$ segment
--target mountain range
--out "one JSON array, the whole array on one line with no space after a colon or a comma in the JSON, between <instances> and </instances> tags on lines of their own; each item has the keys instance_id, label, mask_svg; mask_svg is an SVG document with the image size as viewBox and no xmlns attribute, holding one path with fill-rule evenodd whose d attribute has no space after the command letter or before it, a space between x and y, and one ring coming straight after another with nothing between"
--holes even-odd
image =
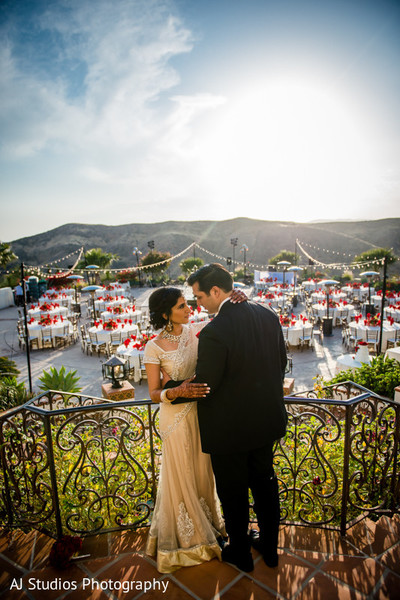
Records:
<instances>
[{"instance_id":1,"label":"mountain range","mask_svg":"<svg viewBox=\"0 0 400 600\"><path fill-rule=\"evenodd\" d=\"M145 255L149 250L148 242L154 241L155 250L177 254L195 241L212 255L195 248L196 255L208 262L222 261L216 257L233 257L231 239L236 238L235 257L236 264L243 261L242 245L246 244L248 249L246 258L248 262L261 268L269 263L269 259L284 249L298 252L300 264L308 265L308 259L299 246L310 256L324 263L338 263L349 264L354 257L364 251L376 247L392 248L395 255L400 256L400 218L392 218L370 221L338 221L303 223L280 221L263 221L243 217L221 221L192 221L188 222L174 221L146 224L129 224L116 226L70 223L40 234L15 240L11 244L12 250L18 257L19 262L34 266L43 265L66 256L83 246L85 250L100 247L103 251L115 254L121 257L112 264L112 268L132 267L137 263L132 248L137 247ZM76 255L59 264L64 268L73 264ZM399 260L391 269L399 272ZM194 255L192 249L181 258ZM175 270L178 261L169 268Z\"/></svg>"}]
</instances>

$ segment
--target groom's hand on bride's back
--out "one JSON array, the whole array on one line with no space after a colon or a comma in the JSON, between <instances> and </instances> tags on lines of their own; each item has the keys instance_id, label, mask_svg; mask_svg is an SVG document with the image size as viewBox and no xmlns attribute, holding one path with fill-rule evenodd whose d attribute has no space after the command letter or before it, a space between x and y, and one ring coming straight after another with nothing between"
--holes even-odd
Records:
<instances>
[{"instance_id":1,"label":"groom's hand on bride's back","mask_svg":"<svg viewBox=\"0 0 400 600\"><path fill-rule=\"evenodd\" d=\"M163 388L172 390L175 397L171 402L172 404L185 403L183 402L194 401L206 397L210 390L210 389L206 383L192 383L194 377L182 381L176 381L169 379Z\"/></svg>"}]
</instances>

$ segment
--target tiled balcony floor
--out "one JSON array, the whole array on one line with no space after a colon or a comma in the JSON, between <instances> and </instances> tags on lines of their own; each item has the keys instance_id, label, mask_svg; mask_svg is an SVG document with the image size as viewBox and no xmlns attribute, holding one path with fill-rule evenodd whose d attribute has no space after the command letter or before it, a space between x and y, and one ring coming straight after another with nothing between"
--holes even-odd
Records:
<instances>
[{"instance_id":1,"label":"tiled balcony floor","mask_svg":"<svg viewBox=\"0 0 400 600\"><path fill-rule=\"evenodd\" d=\"M154 561L145 555L146 527L138 531L101 535L85 539L81 555L91 555L75 562L65 571L56 570L48 565L48 556L53 540L40 532L24 533L18 530L0 532L0 598L6 600L39 599L98 600L115 599L128 600L132 598L180 600L200 599L247 600L289 599L304 600L359 600L363 599L392 600L400 599L400 518L397 514L393 519L382 517L377 524L368 519L352 527L343 538L336 532L293 526L282 526L279 543L280 565L275 569L269 569L254 550L255 570L248 574L215 559L200 566L180 569L171 575L161 575L156 569ZM116 582L134 582L130 591L101 589L100 584L109 580ZM46 582L56 582L59 591L47 591L32 588L32 580L38 580L42 587L47 587ZM14 577L23 587L22 591L9 589ZM65 590L62 582L76 582L77 590ZM83 589L84 578L93 581ZM143 585L148 583L151 589L144 591Z\"/></svg>"}]
</instances>

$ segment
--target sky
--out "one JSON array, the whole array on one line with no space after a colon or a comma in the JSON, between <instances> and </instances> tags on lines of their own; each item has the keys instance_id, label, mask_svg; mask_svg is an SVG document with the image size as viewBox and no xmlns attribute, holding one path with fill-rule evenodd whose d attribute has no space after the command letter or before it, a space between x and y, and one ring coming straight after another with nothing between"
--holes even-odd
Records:
<instances>
[{"instance_id":1,"label":"sky","mask_svg":"<svg viewBox=\"0 0 400 600\"><path fill-rule=\"evenodd\" d=\"M400 218L400 0L2 0L0 7L0 241L9 241L40 233L67 223L118 224L230 219L235 217L304 222L322 220Z\"/></svg>"}]
</instances>

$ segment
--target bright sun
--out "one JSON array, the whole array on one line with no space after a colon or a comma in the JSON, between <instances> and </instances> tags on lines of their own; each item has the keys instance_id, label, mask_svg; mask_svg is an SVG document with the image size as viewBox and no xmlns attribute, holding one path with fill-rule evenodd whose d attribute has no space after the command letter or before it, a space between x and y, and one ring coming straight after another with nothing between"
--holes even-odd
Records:
<instances>
[{"instance_id":1,"label":"bright sun","mask_svg":"<svg viewBox=\"0 0 400 600\"><path fill-rule=\"evenodd\" d=\"M204 140L207 146L205 164L212 188L221 199L228 192L230 201L242 201L247 198L259 212L260 218L271 217L271 207L275 206L281 216L283 202L291 212L286 216L298 220L306 220L320 217L322 208L332 203L346 211L350 203L363 202L376 184L372 156L372 146L358 110L346 97L322 86L299 81L281 79L263 86L253 86L232 98L220 109ZM322 217L347 216L332 213Z\"/></svg>"}]
</instances>

